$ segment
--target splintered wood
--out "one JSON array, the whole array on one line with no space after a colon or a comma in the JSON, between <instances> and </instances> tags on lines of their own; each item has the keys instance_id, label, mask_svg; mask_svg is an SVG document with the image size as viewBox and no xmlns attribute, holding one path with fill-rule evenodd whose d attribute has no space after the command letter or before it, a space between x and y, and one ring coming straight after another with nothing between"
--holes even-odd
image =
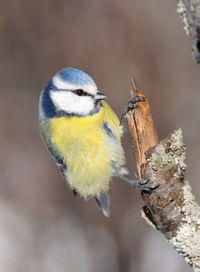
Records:
<instances>
[{"instance_id":1,"label":"splintered wood","mask_svg":"<svg viewBox=\"0 0 200 272\"><path fill-rule=\"evenodd\" d=\"M137 96L141 96L145 98L145 102L141 101L136 103L136 108L132 110L127 113L125 118L130 132L134 149L134 151L139 178L142 179L144 178L144 165L146 162L145 156L145 152L151 148L152 147L158 144L158 139L156 131L154 127L153 120L151 114L150 107L146 98L143 93L139 91L135 83L136 82L132 82L132 83L133 90L135 98Z\"/></svg>"}]
</instances>

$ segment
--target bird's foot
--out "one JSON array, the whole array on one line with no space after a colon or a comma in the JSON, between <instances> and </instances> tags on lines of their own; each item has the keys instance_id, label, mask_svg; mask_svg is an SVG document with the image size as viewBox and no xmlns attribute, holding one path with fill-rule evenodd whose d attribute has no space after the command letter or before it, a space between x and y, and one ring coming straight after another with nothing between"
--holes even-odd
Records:
<instances>
[{"instance_id":1,"label":"bird's foot","mask_svg":"<svg viewBox=\"0 0 200 272\"><path fill-rule=\"evenodd\" d=\"M150 180L148 179L149 180L145 180L138 182L138 187L139 185L138 189L140 189L145 192L148 193L150 193L154 190L159 187L159 185L153 186L148 185L148 184Z\"/></svg>"},{"instance_id":2,"label":"bird's foot","mask_svg":"<svg viewBox=\"0 0 200 272\"><path fill-rule=\"evenodd\" d=\"M131 99L125 104L121 115L120 123L121 125L123 121L125 117L125 116L129 111L137 108L137 102L143 102L147 99L145 97L141 96L136 96Z\"/></svg>"},{"instance_id":3,"label":"bird's foot","mask_svg":"<svg viewBox=\"0 0 200 272\"><path fill-rule=\"evenodd\" d=\"M148 184L150 180L145 180L141 181L135 180L131 180L123 176L117 176L121 179L129 184L133 187L137 189L139 189L144 192L146 193L150 193L155 189L159 187L159 185L155 186L152 186L148 185Z\"/></svg>"}]
</instances>

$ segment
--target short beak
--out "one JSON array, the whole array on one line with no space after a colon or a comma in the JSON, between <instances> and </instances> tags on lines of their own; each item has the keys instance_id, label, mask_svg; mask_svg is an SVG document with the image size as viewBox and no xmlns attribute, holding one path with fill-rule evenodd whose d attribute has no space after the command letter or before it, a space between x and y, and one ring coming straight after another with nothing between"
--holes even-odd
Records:
<instances>
[{"instance_id":1,"label":"short beak","mask_svg":"<svg viewBox=\"0 0 200 272\"><path fill-rule=\"evenodd\" d=\"M95 99L98 100L102 100L106 98L106 96L102 93L98 91L97 92L95 96Z\"/></svg>"}]
</instances>

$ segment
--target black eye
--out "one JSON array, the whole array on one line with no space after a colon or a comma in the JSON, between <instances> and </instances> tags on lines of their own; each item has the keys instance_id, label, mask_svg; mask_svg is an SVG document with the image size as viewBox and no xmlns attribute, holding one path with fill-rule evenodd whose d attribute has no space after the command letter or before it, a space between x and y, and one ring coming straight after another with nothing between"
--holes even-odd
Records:
<instances>
[{"instance_id":1,"label":"black eye","mask_svg":"<svg viewBox=\"0 0 200 272\"><path fill-rule=\"evenodd\" d=\"M78 89L77 91L76 89L76 93L78 96L82 96L84 93L85 92L81 89Z\"/></svg>"}]
</instances>

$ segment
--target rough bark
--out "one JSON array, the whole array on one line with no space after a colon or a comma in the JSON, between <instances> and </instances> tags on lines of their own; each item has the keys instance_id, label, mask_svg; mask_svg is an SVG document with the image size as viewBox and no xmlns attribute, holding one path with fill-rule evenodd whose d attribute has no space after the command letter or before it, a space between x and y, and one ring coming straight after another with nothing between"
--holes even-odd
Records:
<instances>
[{"instance_id":1,"label":"rough bark","mask_svg":"<svg viewBox=\"0 0 200 272\"><path fill-rule=\"evenodd\" d=\"M141 193L145 204L142 213L142 217L155 228L163 233L169 244L175 248L179 254L183 256L186 262L192 266L195 272L200 271L200 208L196 202L194 197L191 192L191 188L188 181L184 181L184 173L186 168L185 159L185 146L183 142L183 138L181 129L176 130L158 144L157 137L151 116L150 108L147 101L137 103L137 108L132 111L127 113L126 120L132 137L137 167L139 175L142 179L149 180L149 185L154 186L160 186L153 190L151 194ZM137 89L134 95L143 95Z\"/></svg>"}]
</instances>

